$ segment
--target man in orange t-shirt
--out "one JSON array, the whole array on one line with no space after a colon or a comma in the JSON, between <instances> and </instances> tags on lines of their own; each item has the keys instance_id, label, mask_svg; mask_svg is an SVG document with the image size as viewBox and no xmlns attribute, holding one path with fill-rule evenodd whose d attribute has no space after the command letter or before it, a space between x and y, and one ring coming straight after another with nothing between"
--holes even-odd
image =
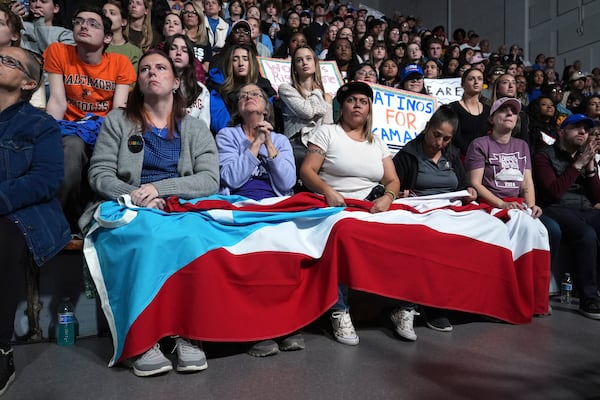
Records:
<instances>
[{"instance_id":1,"label":"man in orange t-shirt","mask_svg":"<svg viewBox=\"0 0 600 400\"><path fill-rule=\"evenodd\" d=\"M84 6L73 15L73 34L76 46L53 42L44 53L45 61L44 69L48 74L50 93L46 111L57 120L76 121L91 113L103 117L112 109L124 107L126 103L130 84L136 80L136 74L128 58L120 54L108 53L104 51L112 39L111 21L103 15L102 10L93 6ZM87 182L86 178L91 148L79 136L69 135L63 137L63 145L65 156L65 177L58 195L73 232L78 232L77 221L86 204L85 192L81 186Z\"/></svg>"}]
</instances>

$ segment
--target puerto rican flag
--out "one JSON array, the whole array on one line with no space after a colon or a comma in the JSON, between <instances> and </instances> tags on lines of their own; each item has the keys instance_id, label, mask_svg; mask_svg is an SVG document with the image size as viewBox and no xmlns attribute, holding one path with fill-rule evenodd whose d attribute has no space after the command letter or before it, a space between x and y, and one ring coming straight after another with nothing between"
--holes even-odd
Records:
<instances>
[{"instance_id":1,"label":"puerto rican flag","mask_svg":"<svg viewBox=\"0 0 600 400\"><path fill-rule=\"evenodd\" d=\"M126 196L118 202L103 202L96 211L94 225L85 238L84 253L112 333L114 350L109 366L142 353L163 337L173 335L199 340L244 342L277 337L296 331L325 313L337 300L337 285L341 282L355 289L425 305L486 315L512 323L528 323L534 314L545 314L548 308L549 252L547 232L539 221L518 210L502 211L476 205L463 206L453 200L465 194L458 193L396 200L388 212L369 214L370 202L347 199L347 207L327 207L322 196L306 193L256 202L239 196L215 196L187 201L170 198L165 211L135 207Z\"/></svg>"}]
</instances>

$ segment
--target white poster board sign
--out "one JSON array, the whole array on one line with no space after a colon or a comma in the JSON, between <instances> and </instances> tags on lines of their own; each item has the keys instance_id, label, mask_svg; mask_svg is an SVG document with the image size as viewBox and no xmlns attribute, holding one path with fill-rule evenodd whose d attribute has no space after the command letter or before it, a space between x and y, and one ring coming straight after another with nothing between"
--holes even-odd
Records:
<instances>
[{"instance_id":1,"label":"white poster board sign","mask_svg":"<svg viewBox=\"0 0 600 400\"><path fill-rule=\"evenodd\" d=\"M399 150L409 141L415 138L425 127L438 105L436 98L431 96L374 84L371 84L374 92L373 109L373 133L381 138L393 154Z\"/></svg>"},{"instance_id":2,"label":"white poster board sign","mask_svg":"<svg viewBox=\"0 0 600 400\"><path fill-rule=\"evenodd\" d=\"M291 79L290 70L290 60L261 57L258 57L261 75L269 80L273 88L277 91L280 84L285 83L290 83ZM336 61L319 61L323 83L325 91L334 97L338 89L343 83L343 78L335 62Z\"/></svg>"}]
</instances>

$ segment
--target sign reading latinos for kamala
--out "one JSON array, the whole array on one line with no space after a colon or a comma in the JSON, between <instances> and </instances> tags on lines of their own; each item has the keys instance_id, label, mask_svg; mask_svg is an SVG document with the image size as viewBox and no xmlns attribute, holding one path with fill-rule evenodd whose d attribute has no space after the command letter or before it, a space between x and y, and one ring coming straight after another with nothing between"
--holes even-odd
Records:
<instances>
[{"instance_id":1,"label":"sign reading latinos for kamala","mask_svg":"<svg viewBox=\"0 0 600 400\"><path fill-rule=\"evenodd\" d=\"M273 88L277 91L280 84L291 82L291 67L290 60L258 57L261 75L269 80ZM322 79L325 91L334 97L338 89L344 82L341 74L334 61L319 61Z\"/></svg>"},{"instance_id":2,"label":"sign reading latinos for kamala","mask_svg":"<svg viewBox=\"0 0 600 400\"><path fill-rule=\"evenodd\" d=\"M408 142L416 137L425 127L437 107L437 99L431 96L378 85L370 84L374 92L373 107L373 133L381 138L388 147L392 153L396 153Z\"/></svg>"}]
</instances>

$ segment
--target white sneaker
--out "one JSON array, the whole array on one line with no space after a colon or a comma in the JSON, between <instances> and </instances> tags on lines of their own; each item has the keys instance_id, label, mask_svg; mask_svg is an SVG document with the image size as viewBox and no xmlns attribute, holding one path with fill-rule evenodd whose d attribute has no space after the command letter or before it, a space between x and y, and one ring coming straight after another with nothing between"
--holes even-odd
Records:
<instances>
[{"instance_id":1,"label":"white sneaker","mask_svg":"<svg viewBox=\"0 0 600 400\"><path fill-rule=\"evenodd\" d=\"M161 349L158 343L151 348L135 360L133 364L133 371L136 376L143 377L151 376L165 373L173 369L171 361L165 357L163 353L159 350Z\"/></svg>"},{"instance_id":2,"label":"white sneaker","mask_svg":"<svg viewBox=\"0 0 600 400\"><path fill-rule=\"evenodd\" d=\"M177 352L177 361L176 370L179 372L188 372L199 371L207 369L207 362L205 354L202 349L200 344L193 344L189 341L178 336L175 340L175 349Z\"/></svg>"},{"instance_id":3,"label":"white sneaker","mask_svg":"<svg viewBox=\"0 0 600 400\"><path fill-rule=\"evenodd\" d=\"M400 307L396 309L390 314L390 318L394 325L399 336L411 341L416 341L417 336L413 328L414 315L421 315L413 309L408 309Z\"/></svg>"},{"instance_id":4,"label":"white sneaker","mask_svg":"<svg viewBox=\"0 0 600 400\"><path fill-rule=\"evenodd\" d=\"M350 315L348 311L334 311L330 317L333 329L333 334L336 340L341 343L348 345L358 345L359 341L359 338L356 333L353 325L351 319Z\"/></svg>"}]
</instances>

